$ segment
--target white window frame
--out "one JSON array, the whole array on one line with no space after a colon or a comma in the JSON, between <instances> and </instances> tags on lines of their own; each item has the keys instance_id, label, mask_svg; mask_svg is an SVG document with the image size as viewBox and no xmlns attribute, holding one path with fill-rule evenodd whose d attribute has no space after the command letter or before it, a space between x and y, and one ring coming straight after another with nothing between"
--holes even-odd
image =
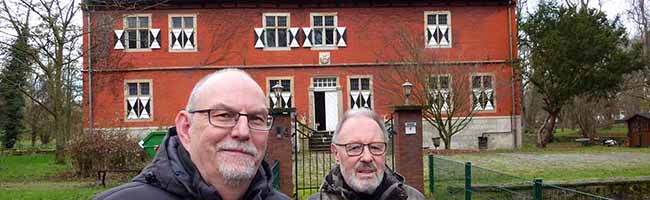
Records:
<instances>
[{"instance_id":1,"label":"white window frame","mask_svg":"<svg viewBox=\"0 0 650 200\"><path fill-rule=\"evenodd\" d=\"M290 38L290 30L289 30L291 26L290 13L264 13L262 17L262 26L264 30L264 34L261 36L263 37L262 41L264 41L264 50L280 50L282 51L287 50L291 50L290 43L291 43ZM276 45L275 47L270 47L268 46L268 42L266 41L268 32L267 29L271 28L272 27L267 27L266 22L266 17L269 16L274 16L276 17L280 16L284 16L287 18L286 27L281 27L277 26L277 17L276 19L276 26L273 27L276 31L275 37ZM279 42L279 38L277 32L278 29L286 29L286 47L279 47L277 42Z\"/></svg>"},{"instance_id":2,"label":"white window frame","mask_svg":"<svg viewBox=\"0 0 650 200\"><path fill-rule=\"evenodd\" d=\"M150 79L130 79L124 81L124 109L125 113L124 118L126 122L132 122L153 121L154 119L154 106L153 81ZM128 116L129 115L127 102L129 97L148 97L149 99L149 118L143 118L129 119ZM140 84L142 83L148 83L149 85L149 95L142 95L141 92L141 88ZM136 95L130 95L129 90L129 83L136 83L137 85L137 90L138 90Z\"/></svg>"},{"instance_id":3,"label":"white window frame","mask_svg":"<svg viewBox=\"0 0 650 200\"><path fill-rule=\"evenodd\" d=\"M327 89L337 89L339 86L339 78L336 76L320 76L316 77L312 77L312 82L311 86L312 88ZM324 81L316 81L318 80L326 80ZM333 82L332 80L333 78Z\"/></svg>"},{"instance_id":4,"label":"white window frame","mask_svg":"<svg viewBox=\"0 0 650 200\"><path fill-rule=\"evenodd\" d=\"M310 34L312 35L311 40L312 50L333 50L338 49L337 31L338 23L338 19L337 12L327 12L323 13L310 13L310 25L312 33ZM333 29L333 44L325 44L326 38L325 29ZM316 44L316 28L323 28L322 44ZM334 20L333 26L325 26L325 16L333 16ZM318 27L314 26L314 17L319 16L323 18L322 25Z\"/></svg>"},{"instance_id":5,"label":"white window frame","mask_svg":"<svg viewBox=\"0 0 650 200\"><path fill-rule=\"evenodd\" d=\"M148 41L149 45L145 48L141 48L140 45L140 30L144 30L144 28L128 28L128 18L132 17L136 17L136 22L137 26L139 26L139 22L138 18L143 17L147 17L148 19L148 27L146 28L148 36L148 40L152 39L151 38L150 32L152 27L152 15L150 14L131 14L127 15L124 15L123 17L124 43L124 47L125 51L133 52L144 51L151 51L151 41ZM129 30L136 30L136 48L130 48L129 43L128 29Z\"/></svg>"},{"instance_id":6,"label":"white window frame","mask_svg":"<svg viewBox=\"0 0 650 200\"><path fill-rule=\"evenodd\" d=\"M425 11L424 14L424 43L426 48L451 48L453 43L453 29L452 22L451 20L452 16L450 11ZM428 15L436 15L436 25L438 25L438 15L442 15L444 14L448 15L447 16L447 24L449 31L449 44L447 45L429 45L427 39L428 20Z\"/></svg>"},{"instance_id":7,"label":"white window frame","mask_svg":"<svg viewBox=\"0 0 650 200\"><path fill-rule=\"evenodd\" d=\"M474 90L473 81L474 77L479 76L481 77L481 90L485 90L485 86L484 84L483 77L488 76L492 77L491 78L491 85L493 100L493 108L491 109L485 109L478 107L473 109L474 111L479 112L496 112L497 108L496 92L496 88L495 84L496 82L495 78L496 78L495 74L487 73L479 73L475 74L470 75L470 94L471 106L475 106L476 102L474 102L473 94Z\"/></svg>"},{"instance_id":8,"label":"white window frame","mask_svg":"<svg viewBox=\"0 0 650 200\"><path fill-rule=\"evenodd\" d=\"M290 81L290 94L292 99L291 102L291 107L289 108L295 108L296 105L295 100L295 90L294 83L295 85L294 78L291 76L281 76L277 77L267 77L266 80L266 86L267 84L266 91L268 92L267 97L270 98L275 98L273 93L271 89L274 86L269 83L273 80L280 80L278 81L286 80ZM274 105L268 105L271 107L269 108L274 108ZM271 102L268 103L270 104Z\"/></svg>"},{"instance_id":9,"label":"white window frame","mask_svg":"<svg viewBox=\"0 0 650 200\"><path fill-rule=\"evenodd\" d=\"M171 38L172 37L168 38L168 48L169 52L197 52L198 50L198 44L197 40L198 36L197 31L197 18L198 14L194 13L195 14L169 14L168 17L168 31L170 35L173 29L172 23L173 23L172 17L181 17L183 26L181 29L184 29L184 24L185 22L182 18L189 17L193 17L193 32L194 36L193 40L194 48L192 49L172 49L172 42Z\"/></svg>"},{"instance_id":10,"label":"white window frame","mask_svg":"<svg viewBox=\"0 0 650 200\"><path fill-rule=\"evenodd\" d=\"M351 94L352 90L352 79L359 79L359 92L365 91L369 91L370 93L370 100L369 98L370 103L370 107L369 109L373 110L375 106L374 101L375 94L373 88L373 77L370 75L355 75L353 76L349 76L347 77L347 81L348 93ZM369 86L368 90L363 90L362 88L361 79L369 79ZM352 109L352 102L347 102L349 103L348 108Z\"/></svg>"},{"instance_id":11,"label":"white window frame","mask_svg":"<svg viewBox=\"0 0 650 200\"><path fill-rule=\"evenodd\" d=\"M453 100L454 102L453 95L453 78L451 74L435 74L430 76L429 77L429 82L427 85L429 91L436 90L441 90L441 86L440 77L446 77L448 78L448 82L447 93L449 96L449 101L446 106L453 106ZM431 86L430 82L434 77L436 80L436 87L438 88L431 88ZM446 113L451 108L442 106L444 107L440 109L442 109L442 113Z\"/></svg>"}]
</instances>

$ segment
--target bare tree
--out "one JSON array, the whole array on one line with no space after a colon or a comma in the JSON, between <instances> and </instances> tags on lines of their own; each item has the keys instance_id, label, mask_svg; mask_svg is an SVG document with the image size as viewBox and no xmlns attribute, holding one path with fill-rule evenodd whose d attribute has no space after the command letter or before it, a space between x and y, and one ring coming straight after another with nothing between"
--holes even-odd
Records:
<instances>
[{"instance_id":1,"label":"bare tree","mask_svg":"<svg viewBox=\"0 0 650 200\"><path fill-rule=\"evenodd\" d=\"M459 133L469 125L475 115L477 110L491 99L480 86L474 87L469 84L472 80L471 74L483 65L477 64L461 64L443 61L449 59L449 55L440 55L433 51L427 51L422 43L423 39L418 33L403 32L396 32L397 41L391 46L394 50L397 58L389 73L382 73L378 79L380 84L376 84L378 90L385 92L394 92L395 86L387 83L403 83L407 81L414 85L410 99L414 104L422 106L423 118L436 129L440 138L445 143L445 149L450 149L453 136ZM401 102L397 98L392 102ZM489 84L493 84L492 79Z\"/></svg>"},{"instance_id":2,"label":"bare tree","mask_svg":"<svg viewBox=\"0 0 650 200\"><path fill-rule=\"evenodd\" d=\"M48 98L51 102L45 103L25 92L23 93L44 109L53 119L53 130L56 143L56 163L64 163L64 149L73 127L73 110L79 107L77 100L81 90L80 82L78 80L80 69L79 59L82 55L80 51L80 39L83 35L79 26L74 23L74 18L79 10L78 1L42 0L18 0L14 1L3 1L0 13L2 19L23 27L29 27L30 31L29 45L36 51L25 50L30 61L34 62L32 73L36 74L43 78L44 84L47 89ZM35 16L28 21L35 21L29 24L20 20L19 14L27 9ZM6 46L7 42L2 41L1 45Z\"/></svg>"},{"instance_id":3,"label":"bare tree","mask_svg":"<svg viewBox=\"0 0 650 200\"><path fill-rule=\"evenodd\" d=\"M622 97L623 97L625 101L632 101L637 102L638 109L633 112L646 112L650 111L650 48L649 23L648 19L650 16L650 9L646 6L650 6L650 2L646 0L630 0L631 6L627 11L628 19L633 22L638 33L636 42L640 45L642 61L644 68L635 74L631 74L626 78L624 90ZM630 110L631 106L626 106L628 111Z\"/></svg>"},{"instance_id":4,"label":"bare tree","mask_svg":"<svg viewBox=\"0 0 650 200\"><path fill-rule=\"evenodd\" d=\"M32 101L28 101L26 105L24 122L30 133L30 138L32 146L34 146L38 137L40 140L41 144L49 144L51 136L48 130L52 123L52 119L50 115L40 106L36 103ZM33 76L29 81L31 87L27 88L27 92L28 92L30 96L46 104L50 102L47 98L47 92L41 77Z\"/></svg>"}]
</instances>

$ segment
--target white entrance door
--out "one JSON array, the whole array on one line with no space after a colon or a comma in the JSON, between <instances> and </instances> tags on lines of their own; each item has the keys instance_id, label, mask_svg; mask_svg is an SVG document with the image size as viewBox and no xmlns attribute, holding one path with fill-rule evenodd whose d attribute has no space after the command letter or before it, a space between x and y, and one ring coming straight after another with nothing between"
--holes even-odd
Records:
<instances>
[{"instance_id":1,"label":"white entrance door","mask_svg":"<svg viewBox=\"0 0 650 200\"><path fill-rule=\"evenodd\" d=\"M336 91L329 91L325 92L325 112L326 130L329 131L334 131L338 123L338 118L339 120L338 113L338 92Z\"/></svg>"}]
</instances>

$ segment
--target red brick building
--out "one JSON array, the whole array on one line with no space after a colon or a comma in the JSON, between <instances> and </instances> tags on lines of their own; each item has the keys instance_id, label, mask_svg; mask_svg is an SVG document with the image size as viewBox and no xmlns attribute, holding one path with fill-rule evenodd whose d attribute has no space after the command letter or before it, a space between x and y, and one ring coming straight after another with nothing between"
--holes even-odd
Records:
<instances>
[{"instance_id":1,"label":"red brick building","mask_svg":"<svg viewBox=\"0 0 650 200\"><path fill-rule=\"evenodd\" d=\"M389 107L403 101L401 85L405 80L396 78L395 69L413 64L411 59L414 48L428 59L422 65L443 66L440 74L434 74L437 89L449 91L452 85L466 85L467 94L476 96L467 100L481 107L471 125L462 133L457 135L458 142L452 143L453 148L476 148L476 137L484 132L509 133L493 137L494 148L511 148L521 143L520 126L520 98L517 71L511 62L516 58L516 35L515 2L511 0L399 1L202 1L195 0L172 1L111 1L89 0L85 2L84 29L91 33L84 40L85 51L91 52L84 56L84 92L86 120L95 129L119 129L139 134L172 126L176 113L184 107L194 83L203 76L218 69L234 67L247 71L269 95L269 105L277 102L269 89L278 82L286 88L279 101L280 106L297 108L297 117L319 130L333 130L344 111L360 107L368 107L384 115L390 114ZM425 138L425 145L432 143Z\"/></svg>"}]
</instances>

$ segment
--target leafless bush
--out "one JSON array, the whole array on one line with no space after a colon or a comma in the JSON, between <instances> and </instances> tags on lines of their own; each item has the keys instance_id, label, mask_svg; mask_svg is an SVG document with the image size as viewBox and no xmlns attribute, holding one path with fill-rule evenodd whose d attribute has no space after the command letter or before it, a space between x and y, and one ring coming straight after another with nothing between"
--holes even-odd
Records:
<instances>
[{"instance_id":1,"label":"leafless bush","mask_svg":"<svg viewBox=\"0 0 650 200\"><path fill-rule=\"evenodd\" d=\"M88 177L95 171L105 169L137 169L142 168L147 159L145 151L139 147L137 139L130 137L125 133L121 131L94 131L96 132L82 134L76 138L72 140L68 148L75 169L77 174L82 177Z\"/></svg>"}]
</instances>

